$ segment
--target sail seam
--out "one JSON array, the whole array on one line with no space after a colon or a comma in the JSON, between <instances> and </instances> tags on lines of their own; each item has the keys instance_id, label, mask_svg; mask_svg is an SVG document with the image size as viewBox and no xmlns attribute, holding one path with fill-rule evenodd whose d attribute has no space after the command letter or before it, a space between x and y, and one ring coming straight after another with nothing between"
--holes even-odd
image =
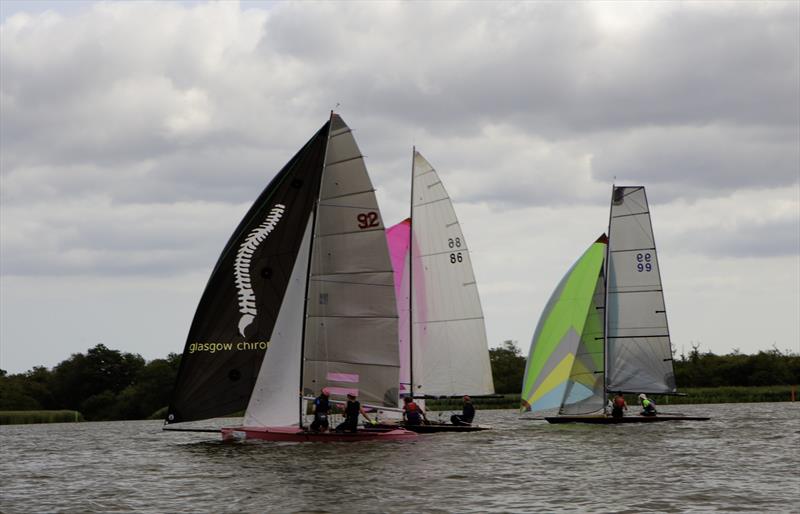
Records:
<instances>
[{"instance_id":1,"label":"sail seam","mask_svg":"<svg viewBox=\"0 0 800 514\"><path fill-rule=\"evenodd\" d=\"M325 234L317 234L316 237L318 238L335 236L353 234L369 233L374 232L378 232L378 231L382 232L385 230L382 228L376 228L378 229L361 230L341 232Z\"/></svg>"},{"instance_id":2,"label":"sail seam","mask_svg":"<svg viewBox=\"0 0 800 514\"><path fill-rule=\"evenodd\" d=\"M443 201L448 200L451 198L448 196L446 197L418 204L417 204L413 207L420 207L424 206Z\"/></svg>"},{"instance_id":3,"label":"sail seam","mask_svg":"<svg viewBox=\"0 0 800 514\"><path fill-rule=\"evenodd\" d=\"M375 192L374 188L370 189L356 192L345 193L340 195L327 197L324 198L320 197L320 201L324 201L336 199L363 194L366 193ZM329 207L339 207L338 205L334 205L320 204ZM363 206L362 208L373 208L370 206Z\"/></svg>"},{"instance_id":4,"label":"sail seam","mask_svg":"<svg viewBox=\"0 0 800 514\"><path fill-rule=\"evenodd\" d=\"M346 361L338 360L320 359L306 358L305 361L308 362L323 362L328 363L349 364L354 365L377 366L395 368L400 366L392 364L374 363L366 362Z\"/></svg>"},{"instance_id":5,"label":"sail seam","mask_svg":"<svg viewBox=\"0 0 800 514\"><path fill-rule=\"evenodd\" d=\"M616 219L625 217L636 216L640 215L649 214L649 211L645 211L641 212L635 213L616 215L617 216L612 216L612 219Z\"/></svg>"},{"instance_id":6,"label":"sail seam","mask_svg":"<svg viewBox=\"0 0 800 514\"><path fill-rule=\"evenodd\" d=\"M479 320L484 319L483 315L477 317L455 318L451 319L433 320L429 320L416 322L413 324L419 325L433 323L439 323L455 321Z\"/></svg>"},{"instance_id":7,"label":"sail seam","mask_svg":"<svg viewBox=\"0 0 800 514\"><path fill-rule=\"evenodd\" d=\"M332 139L341 135L345 135L351 133L352 133L352 129L348 127L347 129L341 131L334 134L329 135L329 139Z\"/></svg>"},{"instance_id":8,"label":"sail seam","mask_svg":"<svg viewBox=\"0 0 800 514\"><path fill-rule=\"evenodd\" d=\"M469 253L465 245L457 249L453 249L437 252L428 253L424 254L419 254L420 258L426 257L446 254L457 253L462 252Z\"/></svg>"},{"instance_id":9,"label":"sail seam","mask_svg":"<svg viewBox=\"0 0 800 514\"><path fill-rule=\"evenodd\" d=\"M364 158L362 157L364 156L360 154L357 156L353 157L336 161L329 163L326 164L326 168L340 164L360 159Z\"/></svg>"},{"instance_id":10,"label":"sail seam","mask_svg":"<svg viewBox=\"0 0 800 514\"><path fill-rule=\"evenodd\" d=\"M634 252L639 251L653 251L657 249L653 247L651 248L639 248L624 250L613 250L609 252L611 253Z\"/></svg>"},{"instance_id":11,"label":"sail seam","mask_svg":"<svg viewBox=\"0 0 800 514\"><path fill-rule=\"evenodd\" d=\"M345 319L349 318L356 319L395 319L399 316L363 316L341 315L308 315L306 319L315 318L326 318Z\"/></svg>"}]
</instances>

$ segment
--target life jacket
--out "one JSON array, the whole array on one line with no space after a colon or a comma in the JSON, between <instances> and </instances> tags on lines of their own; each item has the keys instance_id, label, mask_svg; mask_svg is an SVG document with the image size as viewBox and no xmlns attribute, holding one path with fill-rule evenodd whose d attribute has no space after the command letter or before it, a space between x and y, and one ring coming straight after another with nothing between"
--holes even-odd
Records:
<instances>
[{"instance_id":1,"label":"life jacket","mask_svg":"<svg viewBox=\"0 0 800 514\"><path fill-rule=\"evenodd\" d=\"M405 410L408 421L412 423L419 423L421 419L421 410L417 404L412 401L404 406L404 410Z\"/></svg>"},{"instance_id":2,"label":"life jacket","mask_svg":"<svg viewBox=\"0 0 800 514\"><path fill-rule=\"evenodd\" d=\"M655 405L652 401L648 399L644 399L643 401L642 399L642 406L644 411L649 413L650 412L655 412Z\"/></svg>"},{"instance_id":3,"label":"life jacket","mask_svg":"<svg viewBox=\"0 0 800 514\"><path fill-rule=\"evenodd\" d=\"M619 408L623 408L625 405L625 401L624 397L615 397L613 401L613 406Z\"/></svg>"}]
</instances>

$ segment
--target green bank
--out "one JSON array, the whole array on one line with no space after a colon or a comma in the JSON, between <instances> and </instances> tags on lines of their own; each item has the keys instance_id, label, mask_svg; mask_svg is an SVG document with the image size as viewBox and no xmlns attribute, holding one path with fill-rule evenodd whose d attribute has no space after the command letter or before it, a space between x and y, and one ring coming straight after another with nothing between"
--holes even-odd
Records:
<instances>
[{"instance_id":1,"label":"green bank","mask_svg":"<svg viewBox=\"0 0 800 514\"><path fill-rule=\"evenodd\" d=\"M733 403L773 402L789 402L793 398L798 399L797 386L760 386L754 387L728 386L725 387L684 388L680 390L687 396L652 396L658 405ZM520 404L520 394L506 394L488 398L472 398L473 404L479 409L501 409L518 408ZM426 400L427 409L433 411L460 410L462 403L461 399L441 399L439 400ZM629 405L638 405L635 395L627 395L626 399Z\"/></svg>"},{"instance_id":2,"label":"green bank","mask_svg":"<svg viewBox=\"0 0 800 514\"><path fill-rule=\"evenodd\" d=\"M72 410L31 410L29 411L0 411L0 425L21 424L58 423L83 421L83 417L80 412Z\"/></svg>"}]
</instances>

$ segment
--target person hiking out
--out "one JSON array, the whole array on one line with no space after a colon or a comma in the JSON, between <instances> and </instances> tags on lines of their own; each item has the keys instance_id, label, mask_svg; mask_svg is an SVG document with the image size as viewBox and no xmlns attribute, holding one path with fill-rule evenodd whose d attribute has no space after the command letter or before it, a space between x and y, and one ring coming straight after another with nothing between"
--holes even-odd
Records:
<instances>
[{"instance_id":1,"label":"person hiking out","mask_svg":"<svg viewBox=\"0 0 800 514\"><path fill-rule=\"evenodd\" d=\"M655 403L652 400L648 399L646 395L643 393L638 396L642 406L641 416L656 416L657 412L655 407Z\"/></svg>"},{"instance_id":2,"label":"person hiking out","mask_svg":"<svg viewBox=\"0 0 800 514\"><path fill-rule=\"evenodd\" d=\"M418 404L416 404L410 396L406 396L403 400L404 401L403 410L403 418L408 425L421 425L423 420L428 424L428 420L425 413Z\"/></svg>"},{"instance_id":3,"label":"person hiking out","mask_svg":"<svg viewBox=\"0 0 800 514\"><path fill-rule=\"evenodd\" d=\"M463 406L461 415L451 415L451 424L456 425L466 426L471 424L475 416L475 408L471 402L471 398L467 395L463 395Z\"/></svg>"}]
</instances>

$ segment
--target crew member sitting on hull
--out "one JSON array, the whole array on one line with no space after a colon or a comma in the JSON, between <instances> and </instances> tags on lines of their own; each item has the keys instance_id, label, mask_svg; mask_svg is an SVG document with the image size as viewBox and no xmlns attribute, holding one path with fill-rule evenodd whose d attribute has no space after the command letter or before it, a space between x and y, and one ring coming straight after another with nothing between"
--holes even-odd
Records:
<instances>
[{"instance_id":1,"label":"crew member sitting on hull","mask_svg":"<svg viewBox=\"0 0 800 514\"><path fill-rule=\"evenodd\" d=\"M655 407L655 403L652 400L648 399L644 393L643 393L638 396L642 406L641 416L656 416L657 412Z\"/></svg>"},{"instance_id":2,"label":"crew member sitting on hull","mask_svg":"<svg viewBox=\"0 0 800 514\"><path fill-rule=\"evenodd\" d=\"M323 388L320 395L314 400L314 420L310 426L310 429L315 432L327 431L329 427L328 417L331 407L329 400L329 391L327 388Z\"/></svg>"},{"instance_id":3,"label":"crew member sitting on hull","mask_svg":"<svg viewBox=\"0 0 800 514\"><path fill-rule=\"evenodd\" d=\"M427 425L428 421L425 413L413 400L411 396L407 396L402 400L404 401L403 410L403 418L408 425L421 425L423 418Z\"/></svg>"},{"instance_id":4,"label":"crew member sitting on hull","mask_svg":"<svg viewBox=\"0 0 800 514\"><path fill-rule=\"evenodd\" d=\"M614 398L612 404L612 409L611 414L613 418L622 418L624 415L623 411L627 411L628 409L623 393L618 392Z\"/></svg>"},{"instance_id":5,"label":"crew member sitting on hull","mask_svg":"<svg viewBox=\"0 0 800 514\"><path fill-rule=\"evenodd\" d=\"M466 426L471 425L475 415L475 408L471 402L471 398L467 395L463 395L463 409L461 415L455 415L451 416L451 422L453 425Z\"/></svg>"},{"instance_id":6,"label":"crew member sitting on hull","mask_svg":"<svg viewBox=\"0 0 800 514\"><path fill-rule=\"evenodd\" d=\"M344 413L345 418L344 422L338 425L335 430L338 432L356 432L357 430L359 414L363 415L369 423L374 423L369 417L356 399L355 394L349 393L347 395L347 402Z\"/></svg>"}]
</instances>

